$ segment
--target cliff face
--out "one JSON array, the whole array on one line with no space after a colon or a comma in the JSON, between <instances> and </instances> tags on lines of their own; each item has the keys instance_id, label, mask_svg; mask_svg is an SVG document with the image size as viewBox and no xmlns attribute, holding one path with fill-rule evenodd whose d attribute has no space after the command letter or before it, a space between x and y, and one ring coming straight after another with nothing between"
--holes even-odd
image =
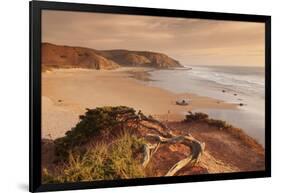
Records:
<instances>
[{"instance_id":1,"label":"cliff face","mask_svg":"<svg viewBox=\"0 0 281 193\"><path fill-rule=\"evenodd\" d=\"M79 68L102 69L108 69L108 70L117 68L121 66L140 66L160 68L164 68L181 67L180 63L164 54L152 52L133 51L123 50L114 50L102 51L86 48L65 46L61 46L48 43L42 43L42 60L43 70L54 68Z\"/></svg>"},{"instance_id":2,"label":"cliff face","mask_svg":"<svg viewBox=\"0 0 281 193\"><path fill-rule=\"evenodd\" d=\"M76 47L63 46L59 46L47 43L43 43L42 46L42 59L43 69L54 68L74 68L72 67L80 68L103 69L112 69L117 68L120 66L118 64L113 61L102 56L96 53L96 51L92 49Z\"/></svg>"},{"instance_id":3,"label":"cliff face","mask_svg":"<svg viewBox=\"0 0 281 193\"><path fill-rule=\"evenodd\" d=\"M140 66L149 67L162 68L166 68L181 67L180 63L177 61L164 54L160 53L151 52L145 51L139 51L119 50L109 50L107 51L101 51L100 54L107 58L109 58L114 61L121 65L126 66Z\"/></svg>"}]
</instances>

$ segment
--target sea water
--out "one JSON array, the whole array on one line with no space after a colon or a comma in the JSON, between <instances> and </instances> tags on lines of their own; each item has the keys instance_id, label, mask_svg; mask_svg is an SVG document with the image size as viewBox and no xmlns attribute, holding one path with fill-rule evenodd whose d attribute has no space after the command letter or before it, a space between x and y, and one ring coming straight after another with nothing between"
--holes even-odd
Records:
<instances>
[{"instance_id":1,"label":"sea water","mask_svg":"<svg viewBox=\"0 0 281 193\"><path fill-rule=\"evenodd\" d=\"M241 67L237 66L233 67L217 66L188 66L188 68L181 68L170 70L157 70L149 72L153 81L150 81L145 84L158 87L177 93L192 93L203 96L206 96L222 100L226 102L238 104L237 110L212 109L197 109L197 111L208 113L210 117L227 121L231 124L244 130L248 134L254 138L264 146L265 126L265 74L264 67ZM240 102L244 106L239 106Z\"/></svg>"}]
</instances>

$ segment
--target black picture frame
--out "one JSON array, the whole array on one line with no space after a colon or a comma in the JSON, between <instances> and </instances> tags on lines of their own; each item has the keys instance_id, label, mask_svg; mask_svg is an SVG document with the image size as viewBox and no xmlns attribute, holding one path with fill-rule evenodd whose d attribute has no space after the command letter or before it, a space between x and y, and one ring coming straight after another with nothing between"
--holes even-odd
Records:
<instances>
[{"instance_id":1,"label":"black picture frame","mask_svg":"<svg viewBox=\"0 0 281 193\"><path fill-rule=\"evenodd\" d=\"M29 1L30 11L30 99L30 132L30 157L29 166L30 170L29 187L30 192L69 190L96 188L102 188L145 185L205 181L239 179L269 177L271 176L271 17L264 15L255 15L211 12L192 11L164 9L117 6L99 5L72 3L38 1ZM259 22L265 23L265 109L266 113L265 120L265 171L242 172L234 173L208 174L189 176L159 177L136 179L85 182L57 184L42 184L41 181L41 10L61 10L85 12L108 13L136 15L157 16L206 19L238 21Z\"/></svg>"}]
</instances>

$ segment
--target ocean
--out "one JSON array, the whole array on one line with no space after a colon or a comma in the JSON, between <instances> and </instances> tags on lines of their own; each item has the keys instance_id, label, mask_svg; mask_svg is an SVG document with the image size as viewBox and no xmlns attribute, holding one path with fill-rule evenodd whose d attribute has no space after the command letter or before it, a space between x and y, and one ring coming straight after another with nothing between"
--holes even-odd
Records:
<instances>
[{"instance_id":1,"label":"ocean","mask_svg":"<svg viewBox=\"0 0 281 193\"><path fill-rule=\"evenodd\" d=\"M196 110L198 111L208 113L210 117L227 121L231 124L244 130L249 135L256 139L260 144L264 145L265 127L265 78L264 74L265 72L263 67L239 67L237 66L233 67L211 66L188 66L192 70L188 70L185 68L180 68L172 70L160 70L150 71L152 81L146 82L148 85L162 88L175 93L194 93L198 95L211 97L222 100L226 102L238 104L243 102L243 105L236 110L201 109Z\"/></svg>"}]
</instances>

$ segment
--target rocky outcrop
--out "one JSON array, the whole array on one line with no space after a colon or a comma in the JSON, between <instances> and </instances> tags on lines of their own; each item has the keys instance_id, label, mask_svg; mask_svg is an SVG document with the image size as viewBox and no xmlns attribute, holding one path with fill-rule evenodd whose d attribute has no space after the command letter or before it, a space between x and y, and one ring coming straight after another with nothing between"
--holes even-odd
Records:
<instances>
[{"instance_id":1,"label":"rocky outcrop","mask_svg":"<svg viewBox=\"0 0 281 193\"><path fill-rule=\"evenodd\" d=\"M117 68L120 66L138 66L160 68L166 68L181 67L180 63L177 61L164 54L152 52L142 51L116 50L103 51L87 48L55 45L48 43L42 43L42 58L43 70L54 68L79 68L102 69L108 69L108 70Z\"/></svg>"}]
</instances>

